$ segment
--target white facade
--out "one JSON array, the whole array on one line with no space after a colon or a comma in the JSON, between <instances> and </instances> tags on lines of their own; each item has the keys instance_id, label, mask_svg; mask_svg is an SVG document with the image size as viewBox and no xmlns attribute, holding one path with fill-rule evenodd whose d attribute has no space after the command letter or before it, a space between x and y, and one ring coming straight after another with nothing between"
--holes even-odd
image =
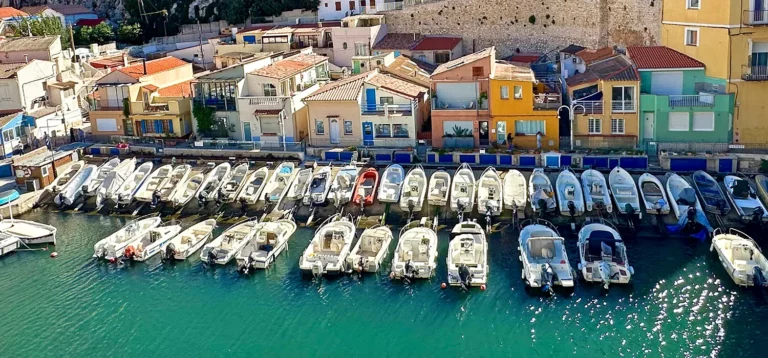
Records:
<instances>
[{"instance_id":1,"label":"white facade","mask_svg":"<svg viewBox=\"0 0 768 358\"><path fill-rule=\"evenodd\" d=\"M54 62L35 60L18 70L15 77L6 79L0 79L0 108L5 109L23 109L28 110L32 109L35 102L43 102L47 94L46 82L55 81L56 73L56 67Z\"/></svg>"},{"instance_id":2,"label":"white facade","mask_svg":"<svg viewBox=\"0 0 768 358\"><path fill-rule=\"evenodd\" d=\"M371 0L366 1L356 0L321 0L318 9L318 21L325 21L340 20L348 16L363 14L375 14L377 11L375 4L375 0L372 7ZM379 0L383 3L385 0Z\"/></svg>"},{"instance_id":3,"label":"white facade","mask_svg":"<svg viewBox=\"0 0 768 358\"><path fill-rule=\"evenodd\" d=\"M584 61L578 56L570 53L560 52L561 74L562 78L567 78L574 75L578 73L583 73L586 69L586 65Z\"/></svg>"},{"instance_id":4,"label":"white facade","mask_svg":"<svg viewBox=\"0 0 768 358\"><path fill-rule=\"evenodd\" d=\"M349 21L345 20L342 27L333 28L331 33L333 44L333 64L342 67L352 67L352 57L357 56L370 56L372 53L372 46L382 39L387 34L387 26L383 23L379 25L369 26L364 26L364 23L357 24L362 20L354 21ZM380 21L383 22L384 18L381 17Z\"/></svg>"}]
</instances>

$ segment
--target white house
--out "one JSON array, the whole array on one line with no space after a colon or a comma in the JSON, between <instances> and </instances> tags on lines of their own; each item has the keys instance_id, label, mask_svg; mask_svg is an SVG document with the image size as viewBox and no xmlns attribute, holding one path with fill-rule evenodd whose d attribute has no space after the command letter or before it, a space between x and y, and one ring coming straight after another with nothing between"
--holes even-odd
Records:
<instances>
[{"instance_id":1,"label":"white house","mask_svg":"<svg viewBox=\"0 0 768 358\"><path fill-rule=\"evenodd\" d=\"M385 23L385 17L382 15L357 15L344 18L341 23L341 27L333 28L331 34L333 45L333 64L342 67L351 67L353 63L352 58L356 56L372 56L372 46L381 40L387 33L387 27Z\"/></svg>"},{"instance_id":2,"label":"white house","mask_svg":"<svg viewBox=\"0 0 768 358\"><path fill-rule=\"evenodd\" d=\"M57 73L64 69L64 56L62 52L60 37L57 35L55 36L8 38L0 41L0 64L5 63L21 63L28 62L34 59L54 62L58 65Z\"/></svg>"},{"instance_id":3,"label":"white house","mask_svg":"<svg viewBox=\"0 0 768 358\"><path fill-rule=\"evenodd\" d=\"M35 109L47 101L47 82L51 81L56 82L56 68L54 63L49 61L33 60L28 63L23 62L13 63L4 63L0 64L0 108L4 110L25 110L27 111Z\"/></svg>"},{"instance_id":4,"label":"white house","mask_svg":"<svg viewBox=\"0 0 768 358\"><path fill-rule=\"evenodd\" d=\"M324 21L339 20L349 16L364 14L375 14L377 11L376 0L321 0L318 9L318 21ZM383 3L385 0L378 0Z\"/></svg>"}]
</instances>

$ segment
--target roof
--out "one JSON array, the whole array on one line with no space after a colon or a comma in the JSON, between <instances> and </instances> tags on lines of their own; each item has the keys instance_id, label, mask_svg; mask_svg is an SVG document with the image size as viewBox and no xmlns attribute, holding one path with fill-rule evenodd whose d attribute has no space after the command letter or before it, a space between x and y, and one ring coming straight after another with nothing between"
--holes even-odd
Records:
<instances>
[{"instance_id":1,"label":"roof","mask_svg":"<svg viewBox=\"0 0 768 358\"><path fill-rule=\"evenodd\" d=\"M276 25L255 25L257 26L253 26L245 28L238 32L239 33L257 32L270 30L271 29L276 28Z\"/></svg>"},{"instance_id":2,"label":"roof","mask_svg":"<svg viewBox=\"0 0 768 358\"><path fill-rule=\"evenodd\" d=\"M304 99L306 101L356 101L359 95L365 80L372 75L372 72L367 72L336 81L328 84L322 87L315 92Z\"/></svg>"},{"instance_id":3,"label":"roof","mask_svg":"<svg viewBox=\"0 0 768 358\"><path fill-rule=\"evenodd\" d=\"M254 56L256 55L255 53L243 52L230 52L222 54L216 55L214 57L226 58L243 59L249 58Z\"/></svg>"},{"instance_id":4,"label":"roof","mask_svg":"<svg viewBox=\"0 0 768 358\"><path fill-rule=\"evenodd\" d=\"M448 50L452 50L461 43L462 39L461 37L454 37L432 36L428 36L411 49L414 51L431 51Z\"/></svg>"},{"instance_id":5,"label":"roof","mask_svg":"<svg viewBox=\"0 0 768 358\"><path fill-rule=\"evenodd\" d=\"M614 55L614 50L610 47L604 47L596 50L592 49L583 49L575 54L584 61L588 65L594 62L609 58Z\"/></svg>"},{"instance_id":6,"label":"roof","mask_svg":"<svg viewBox=\"0 0 768 358\"><path fill-rule=\"evenodd\" d=\"M263 36L278 35L282 35L289 34L294 32L294 29L290 27L282 27L284 28L279 28L271 29L265 32Z\"/></svg>"},{"instance_id":7,"label":"roof","mask_svg":"<svg viewBox=\"0 0 768 358\"><path fill-rule=\"evenodd\" d=\"M23 17L29 16L29 14L20 10L16 9L12 7L0 7L0 18L4 18Z\"/></svg>"},{"instance_id":8,"label":"roof","mask_svg":"<svg viewBox=\"0 0 768 358\"><path fill-rule=\"evenodd\" d=\"M30 37L8 38L0 42L0 52L9 52L30 51L47 50L53 43L59 39L59 35L55 36L46 36Z\"/></svg>"},{"instance_id":9,"label":"roof","mask_svg":"<svg viewBox=\"0 0 768 358\"><path fill-rule=\"evenodd\" d=\"M428 87L421 86L386 74L376 73L364 82L365 83L412 98L416 98L428 91Z\"/></svg>"},{"instance_id":10,"label":"roof","mask_svg":"<svg viewBox=\"0 0 768 358\"><path fill-rule=\"evenodd\" d=\"M545 55L543 53L535 52L530 53L516 53L507 57L503 58L503 60L511 62L523 63L527 63L529 64L533 63L537 61Z\"/></svg>"},{"instance_id":11,"label":"roof","mask_svg":"<svg viewBox=\"0 0 768 358\"><path fill-rule=\"evenodd\" d=\"M359 15L355 15L346 17L341 20L343 21L347 21L359 19L384 19L385 15L367 14L363 14Z\"/></svg>"},{"instance_id":12,"label":"roof","mask_svg":"<svg viewBox=\"0 0 768 358\"><path fill-rule=\"evenodd\" d=\"M379 41L373 46L373 49L386 50L409 50L418 44L425 36L417 33L388 33Z\"/></svg>"},{"instance_id":13,"label":"roof","mask_svg":"<svg viewBox=\"0 0 768 358\"><path fill-rule=\"evenodd\" d=\"M631 47L627 48L627 54L639 69L661 69L684 68L704 68L705 64L695 59L668 47L662 46L644 46L640 47Z\"/></svg>"},{"instance_id":14,"label":"roof","mask_svg":"<svg viewBox=\"0 0 768 358\"><path fill-rule=\"evenodd\" d=\"M299 73L327 60L327 57L314 54L299 54L255 70L250 73L252 74L266 77L282 79Z\"/></svg>"},{"instance_id":15,"label":"roof","mask_svg":"<svg viewBox=\"0 0 768 358\"><path fill-rule=\"evenodd\" d=\"M295 29L310 28L322 28L337 27L341 27L341 21L324 21L322 22L291 25L287 26L293 28Z\"/></svg>"},{"instance_id":16,"label":"roof","mask_svg":"<svg viewBox=\"0 0 768 358\"><path fill-rule=\"evenodd\" d=\"M560 52L572 54L575 54L585 49L586 48L578 45L572 44L561 50L560 51Z\"/></svg>"},{"instance_id":17,"label":"roof","mask_svg":"<svg viewBox=\"0 0 768 358\"><path fill-rule=\"evenodd\" d=\"M492 46L468 55L460 57L454 60L449 61L437 67L433 73L432 71L433 76L439 73L441 73L462 65L484 59L492 54L497 49Z\"/></svg>"},{"instance_id":18,"label":"roof","mask_svg":"<svg viewBox=\"0 0 768 358\"><path fill-rule=\"evenodd\" d=\"M83 26L87 27L96 26L106 21L106 19L102 18L99 18L95 19L80 19L76 22L75 26Z\"/></svg>"},{"instance_id":19,"label":"roof","mask_svg":"<svg viewBox=\"0 0 768 358\"><path fill-rule=\"evenodd\" d=\"M54 107L43 107L38 109L33 112L28 113L28 115L36 119L38 119L46 116L56 112L58 108Z\"/></svg>"},{"instance_id":20,"label":"roof","mask_svg":"<svg viewBox=\"0 0 768 358\"><path fill-rule=\"evenodd\" d=\"M566 79L567 86L573 86L585 83L595 82L600 80L607 81L639 81L639 75L635 67L629 59L622 55L617 55L606 60L601 61L588 66L584 73L577 74Z\"/></svg>"},{"instance_id":21,"label":"roof","mask_svg":"<svg viewBox=\"0 0 768 358\"><path fill-rule=\"evenodd\" d=\"M494 79L532 82L535 81L535 76L533 71L530 67L522 66L522 63L518 63L518 65L510 63L497 63L494 72L491 77Z\"/></svg>"},{"instance_id":22,"label":"roof","mask_svg":"<svg viewBox=\"0 0 768 358\"><path fill-rule=\"evenodd\" d=\"M4 127L6 125L23 112L14 112L16 113L11 113L11 114L0 117L0 128Z\"/></svg>"},{"instance_id":23,"label":"roof","mask_svg":"<svg viewBox=\"0 0 768 358\"><path fill-rule=\"evenodd\" d=\"M81 5L50 4L50 5L35 6L25 7L21 10L34 15L39 14L45 10L50 9L64 15L71 15L92 13L94 12L85 7Z\"/></svg>"},{"instance_id":24,"label":"roof","mask_svg":"<svg viewBox=\"0 0 768 358\"><path fill-rule=\"evenodd\" d=\"M150 75L166 71L187 65L188 63L180 59L170 56L146 62L146 74L144 72L144 63L140 63L131 65L117 70L133 78L138 79L146 75Z\"/></svg>"},{"instance_id":25,"label":"roof","mask_svg":"<svg viewBox=\"0 0 768 358\"><path fill-rule=\"evenodd\" d=\"M149 84L141 86L142 88L147 90L153 92L157 91L159 88L158 86L152 84Z\"/></svg>"},{"instance_id":26,"label":"roof","mask_svg":"<svg viewBox=\"0 0 768 358\"><path fill-rule=\"evenodd\" d=\"M430 86L430 75L435 70L436 66L420 60L404 55L400 55L391 63L382 70L385 72L391 74L405 80L410 81L425 86Z\"/></svg>"},{"instance_id":27,"label":"roof","mask_svg":"<svg viewBox=\"0 0 768 358\"><path fill-rule=\"evenodd\" d=\"M164 97L191 97L192 94L191 85L192 80L179 83L161 88L157 91L158 95Z\"/></svg>"},{"instance_id":28,"label":"roof","mask_svg":"<svg viewBox=\"0 0 768 358\"><path fill-rule=\"evenodd\" d=\"M15 77L17 72L27 65L26 63L0 63L0 79L6 79Z\"/></svg>"},{"instance_id":29,"label":"roof","mask_svg":"<svg viewBox=\"0 0 768 358\"><path fill-rule=\"evenodd\" d=\"M43 12L44 10L49 9L49 7L45 5L41 5L43 6L36 6L22 7L21 10L22 11L28 14L33 15L37 15Z\"/></svg>"}]
</instances>

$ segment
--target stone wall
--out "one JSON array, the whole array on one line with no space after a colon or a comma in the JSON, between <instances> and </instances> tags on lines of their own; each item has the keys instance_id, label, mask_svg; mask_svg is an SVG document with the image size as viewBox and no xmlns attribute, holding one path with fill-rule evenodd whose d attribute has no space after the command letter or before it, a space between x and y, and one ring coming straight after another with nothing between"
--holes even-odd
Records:
<instances>
[{"instance_id":1,"label":"stone wall","mask_svg":"<svg viewBox=\"0 0 768 358\"><path fill-rule=\"evenodd\" d=\"M448 0L432 3L407 7L403 9L385 12L389 32L416 32L426 34L451 34L464 36L463 50L466 54L495 44L499 58L512 54L518 48L521 52L533 51L548 52L574 43L589 47L616 45L623 47L631 45L651 45L660 43L661 11L661 0Z\"/></svg>"}]
</instances>

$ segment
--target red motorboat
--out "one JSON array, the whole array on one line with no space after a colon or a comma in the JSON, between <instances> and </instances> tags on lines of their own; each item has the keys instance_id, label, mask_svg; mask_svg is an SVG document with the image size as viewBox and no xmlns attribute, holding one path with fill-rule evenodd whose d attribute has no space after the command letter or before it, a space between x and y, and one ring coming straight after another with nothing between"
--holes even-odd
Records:
<instances>
[{"instance_id":1,"label":"red motorboat","mask_svg":"<svg viewBox=\"0 0 768 358\"><path fill-rule=\"evenodd\" d=\"M364 205L372 205L374 200L379 178L378 170L374 168L368 168L361 173L358 177L354 193L353 202L356 205L360 205L364 200Z\"/></svg>"}]
</instances>

